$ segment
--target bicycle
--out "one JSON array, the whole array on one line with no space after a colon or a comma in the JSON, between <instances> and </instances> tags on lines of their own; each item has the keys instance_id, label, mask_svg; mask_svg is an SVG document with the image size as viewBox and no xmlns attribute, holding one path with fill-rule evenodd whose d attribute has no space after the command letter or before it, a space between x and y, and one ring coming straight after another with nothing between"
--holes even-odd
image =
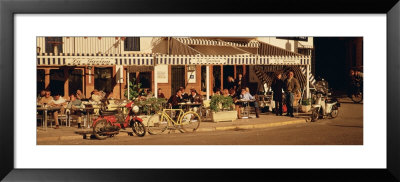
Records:
<instances>
[{"instance_id":1,"label":"bicycle","mask_svg":"<svg viewBox=\"0 0 400 182\"><path fill-rule=\"evenodd\" d=\"M185 112L184 111L183 109L163 109L162 112L157 113L150 117L148 121L146 126L149 134L155 135L160 134L166 131L167 130L171 131L172 130L178 129L181 133L190 132L195 132L199 127L201 122L201 118L200 117L197 113L193 111L189 111ZM171 114L179 112L177 117L174 120L167 112L168 110Z\"/></svg>"}]
</instances>

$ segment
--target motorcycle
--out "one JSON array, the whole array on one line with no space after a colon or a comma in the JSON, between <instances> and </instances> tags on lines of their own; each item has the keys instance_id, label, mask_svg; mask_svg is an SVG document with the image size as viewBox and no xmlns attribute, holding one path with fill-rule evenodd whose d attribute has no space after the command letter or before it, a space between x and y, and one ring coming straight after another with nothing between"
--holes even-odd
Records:
<instances>
[{"instance_id":1,"label":"motorcycle","mask_svg":"<svg viewBox=\"0 0 400 182\"><path fill-rule=\"evenodd\" d=\"M141 118L137 117L137 113L139 112L139 107L135 105L133 101L128 103L124 106L118 106L113 108L118 108L113 111L109 111L111 108L103 104L102 108L99 112L100 116L93 122L93 135L98 139L102 140L108 137L112 137L119 133L120 129L124 129L130 127L131 127L133 131L137 136L142 137L146 134L146 128L143 123ZM123 108L126 108L128 111L128 113L124 115Z\"/></svg>"},{"instance_id":2,"label":"motorcycle","mask_svg":"<svg viewBox=\"0 0 400 182\"><path fill-rule=\"evenodd\" d=\"M313 122L317 121L319 118L323 119L328 117L332 118L336 118L338 116L340 104L336 99L332 99L328 96L332 95L327 87L327 83L323 81L321 82L317 82L316 85L316 89L314 94L313 92L313 98L314 104L312 104L311 112L312 110L311 121Z\"/></svg>"}]
</instances>

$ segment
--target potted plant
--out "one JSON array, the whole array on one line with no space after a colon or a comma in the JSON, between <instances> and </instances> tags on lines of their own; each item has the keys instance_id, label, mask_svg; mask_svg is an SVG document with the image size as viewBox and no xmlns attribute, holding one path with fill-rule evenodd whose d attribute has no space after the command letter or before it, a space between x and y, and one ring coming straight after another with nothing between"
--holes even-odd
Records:
<instances>
[{"instance_id":1,"label":"potted plant","mask_svg":"<svg viewBox=\"0 0 400 182\"><path fill-rule=\"evenodd\" d=\"M225 97L221 95L216 95L211 97L210 108L212 112L212 117L214 122L225 121L231 121L235 120L237 116L237 112L234 109L233 99L230 97Z\"/></svg>"},{"instance_id":2,"label":"potted plant","mask_svg":"<svg viewBox=\"0 0 400 182\"><path fill-rule=\"evenodd\" d=\"M302 100L301 111L305 113L310 111L311 107L311 98L307 99Z\"/></svg>"},{"instance_id":3,"label":"potted plant","mask_svg":"<svg viewBox=\"0 0 400 182\"><path fill-rule=\"evenodd\" d=\"M130 81L129 84L129 98L127 99L132 100L134 100L138 97L141 90L141 85L143 84L139 83L135 84L135 80L137 79L133 78L131 83ZM128 97L128 90L125 90L124 96L127 97Z\"/></svg>"}]
</instances>

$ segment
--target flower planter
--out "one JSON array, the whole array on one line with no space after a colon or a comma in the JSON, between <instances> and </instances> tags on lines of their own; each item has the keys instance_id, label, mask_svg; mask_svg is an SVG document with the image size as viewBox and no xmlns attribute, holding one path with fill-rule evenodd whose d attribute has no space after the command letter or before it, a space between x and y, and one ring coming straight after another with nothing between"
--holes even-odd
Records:
<instances>
[{"instance_id":1,"label":"flower planter","mask_svg":"<svg viewBox=\"0 0 400 182\"><path fill-rule=\"evenodd\" d=\"M304 113L309 112L311 108L311 105L301 105L301 111Z\"/></svg>"},{"instance_id":2,"label":"flower planter","mask_svg":"<svg viewBox=\"0 0 400 182\"><path fill-rule=\"evenodd\" d=\"M228 121L232 122L232 121L237 119L237 112L235 111L220 111L218 112L212 112L213 122Z\"/></svg>"}]
</instances>

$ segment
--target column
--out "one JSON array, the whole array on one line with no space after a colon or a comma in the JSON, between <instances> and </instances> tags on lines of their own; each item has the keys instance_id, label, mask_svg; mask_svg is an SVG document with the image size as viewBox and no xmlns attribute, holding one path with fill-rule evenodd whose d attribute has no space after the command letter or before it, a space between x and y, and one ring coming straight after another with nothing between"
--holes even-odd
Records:
<instances>
[{"instance_id":1,"label":"column","mask_svg":"<svg viewBox=\"0 0 400 182\"><path fill-rule=\"evenodd\" d=\"M208 64L206 67L206 100L209 100L210 94L210 88L209 90L210 86L210 67Z\"/></svg>"},{"instance_id":2,"label":"column","mask_svg":"<svg viewBox=\"0 0 400 182\"><path fill-rule=\"evenodd\" d=\"M127 100L129 100L130 96L130 89L129 91L130 87L129 82L130 82L129 77L129 71L127 67L126 74L126 78L127 92Z\"/></svg>"},{"instance_id":3,"label":"column","mask_svg":"<svg viewBox=\"0 0 400 182\"><path fill-rule=\"evenodd\" d=\"M153 74L154 76L153 75L154 80L153 78L154 86L154 92L153 92L156 98L158 98L158 86L157 81L158 83L157 76L157 70L155 65L154 68Z\"/></svg>"},{"instance_id":4,"label":"column","mask_svg":"<svg viewBox=\"0 0 400 182\"><path fill-rule=\"evenodd\" d=\"M68 70L67 68L63 68L64 74L64 96L69 96L69 84L68 80L69 76Z\"/></svg>"},{"instance_id":5,"label":"column","mask_svg":"<svg viewBox=\"0 0 400 182\"><path fill-rule=\"evenodd\" d=\"M45 68L45 89L49 89L50 79L50 69L49 68Z\"/></svg>"},{"instance_id":6,"label":"column","mask_svg":"<svg viewBox=\"0 0 400 182\"><path fill-rule=\"evenodd\" d=\"M307 99L310 98L310 91L309 87L310 77L310 65L306 65L306 97Z\"/></svg>"},{"instance_id":7,"label":"column","mask_svg":"<svg viewBox=\"0 0 400 182\"><path fill-rule=\"evenodd\" d=\"M223 78L224 80L223 75L223 65L220 65L221 69L220 72L220 76L221 88L219 89L223 90L224 86L223 85L223 80L224 82Z\"/></svg>"}]
</instances>

